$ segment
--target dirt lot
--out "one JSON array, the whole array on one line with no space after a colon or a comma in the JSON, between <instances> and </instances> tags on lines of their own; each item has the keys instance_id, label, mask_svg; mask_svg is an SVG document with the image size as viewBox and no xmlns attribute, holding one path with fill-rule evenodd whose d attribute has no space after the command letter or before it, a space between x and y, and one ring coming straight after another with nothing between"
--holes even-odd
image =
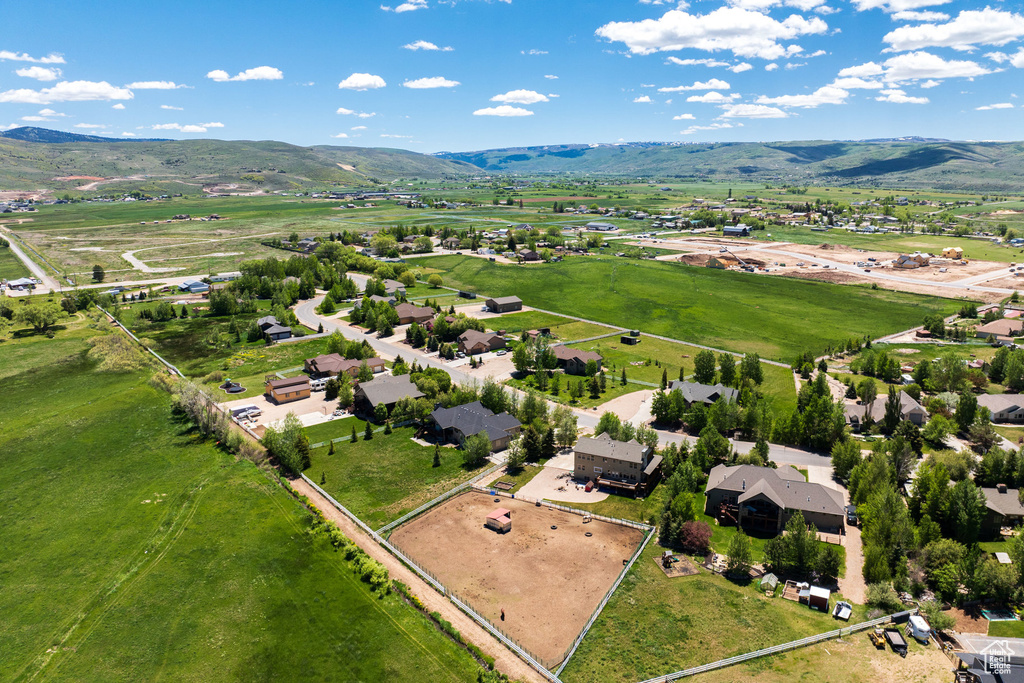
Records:
<instances>
[{"instance_id":1,"label":"dirt lot","mask_svg":"<svg viewBox=\"0 0 1024 683\"><path fill-rule=\"evenodd\" d=\"M389 540L433 574L453 592L549 666L554 666L564 655L639 543L644 535L639 530L598 521L583 524L583 517L503 497L498 504L487 494L471 492L452 499L395 530ZM484 527L485 516L500 506L512 510L512 531L503 535Z\"/></svg>"}]
</instances>

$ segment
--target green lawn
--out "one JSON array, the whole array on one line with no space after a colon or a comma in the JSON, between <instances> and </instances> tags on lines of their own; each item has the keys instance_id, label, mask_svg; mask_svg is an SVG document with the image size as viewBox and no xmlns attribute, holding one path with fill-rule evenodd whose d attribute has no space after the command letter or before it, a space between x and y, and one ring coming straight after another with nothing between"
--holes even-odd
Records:
<instances>
[{"instance_id":1,"label":"green lawn","mask_svg":"<svg viewBox=\"0 0 1024 683\"><path fill-rule=\"evenodd\" d=\"M537 311L527 311L518 313L513 313L494 318L489 318L484 321L488 329L495 330L504 330L509 334L517 336L523 332L544 327L549 328L556 342L567 342L607 334L614 332L614 328L577 321L567 318Z\"/></svg>"},{"instance_id":2,"label":"green lawn","mask_svg":"<svg viewBox=\"0 0 1024 683\"><path fill-rule=\"evenodd\" d=\"M31 275L21 261L10 248L6 248L0 247L0 279L14 280ZM0 237L4 237L1 233Z\"/></svg>"},{"instance_id":3,"label":"green lawn","mask_svg":"<svg viewBox=\"0 0 1024 683\"><path fill-rule=\"evenodd\" d=\"M354 444L346 440L335 444L336 454L328 455L328 446L311 450L312 465L304 473L318 483L326 476L326 482L320 486L371 527L378 528L437 496L480 471L466 469L462 463L462 451L451 448L441 448L441 467L432 467L434 448L419 445L410 439L416 430L408 427L394 430L391 435L376 433L371 441L363 441L363 432L359 431L359 440ZM343 420L318 425L309 432L311 442L323 441L332 437L348 437L351 432L351 421Z\"/></svg>"},{"instance_id":4,"label":"green lawn","mask_svg":"<svg viewBox=\"0 0 1024 683\"><path fill-rule=\"evenodd\" d=\"M308 516L300 504L251 463L235 460L171 419L168 395L149 387L143 375L98 374L84 356L82 335L59 333L55 340L27 339L0 344L0 366L5 374L5 408L0 415L0 502L5 524L0 525L0 546L5 550L0 586L1 679L8 680L45 679L88 680L386 680L475 680L476 662L395 594L383 598L370 592L342 555L307 534Z\"/></svg>"},{"instance_id":5,"label":"green lawn","mask_svg":"<svg viewBox=\"0 0 1024 683\"><path fill-rule=\"evenodd\" d=\"M500 474L489 482L486 482L492 486L497 482L508 482L513 484L513 488L507 492L514 493L518 492L521 488L535 477L542 472L544 464L548 459L542 459L535 464L526 464L520 472L516 475Z\"/></svg>"},{"instance_id":6,"label":"green lawn","mask_svg":"<svg viewBox=\"0 0 1024 683\"><path fill-rule=\"evenodd\" d=\"M702 570L700 575L668 579L655 562L662 549L652 542L634 565L561 675L566 682L614 682L629 683L831 630L837 628L832 618L792 601L763 597L753 584L743 586ZM855 607L851 623L863 620L863 608Z\"/></svg>"},{"instance_id":7,"label":"green lawn","mask_svg":"<svg viewBox=\"0 0 1024 683\"><path fill-rule=\"evenodd\" d=\"M444 256L431 259L431 266L446 269L445 282L451 286L471 288L491 296L517 295L528 305L688 341L712 345L739 352L755 351L766 358L789 360L803 350L822 351L826 345L853 337L876 336L905 329L932 312L951 312L958 305L949 300L858 286L845 286L692 267L670 263L595 257L570 259L562 263L531 267L498 264L471 257Z\"/></svg>"},{"instance_id":8,"label":"green lawn","mask_svg":"<svg viewBox=\"0 0 1024 683\"><path fill-rule=\"evenodd\" d=\"M606 379L606 390L596 398L590 398L588 379L580 376L568 375L556 372L559 376L559 393L555 395L549 381L549 386L547 391L541 393L550 400L579 408L593 408L622 395L652 388L646 386L630 383L623 386L616 376L609 375ZM504 383L515 388L536 390L535 375L528 375L521 379L515 378L507 380ZM567 388L569 382L577 382L584 381L584 395L574 403L570 398Z\"/></svg>"},{"instance_id":9,"label":"green lawn","mask_svg":"<svg viewBox=\"0 0 1024 683\"><path fill-rule=\"evenodd\" d=\"M993 621L989 622L988 635L992 637L1007 638L1024 638L1024 622L1018 620L1016 621Z\"/></svg>"}]
</instances>

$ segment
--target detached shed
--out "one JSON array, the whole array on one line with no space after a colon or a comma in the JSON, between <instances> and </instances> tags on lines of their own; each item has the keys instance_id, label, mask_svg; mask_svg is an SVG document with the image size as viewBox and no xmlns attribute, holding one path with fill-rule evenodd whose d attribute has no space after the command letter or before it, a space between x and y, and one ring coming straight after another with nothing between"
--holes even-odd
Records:
<instances>
[{"instance_id":1,"label":"detached shed","mask_svg":"<svg viewBox=\"0 0 1024 683\"><path fill-rule=\"evenodd\" d=\"M486 517L485 526L501 533L506 533L511 530L511 518L510 520L511 511L503 508L498 508L491 513Z\"/></svg>"},{"instance_id":2,"label":"detached shed","mask_svg":"<svg viewBox=\"0 0 1024 683\"><path fill-rule=\"evenodd\" d=\"M810 608L826 613L829 611L830 591L825 588L814 586L810 586L809 593L808 604Z\"/></svg>"}]
</instances>

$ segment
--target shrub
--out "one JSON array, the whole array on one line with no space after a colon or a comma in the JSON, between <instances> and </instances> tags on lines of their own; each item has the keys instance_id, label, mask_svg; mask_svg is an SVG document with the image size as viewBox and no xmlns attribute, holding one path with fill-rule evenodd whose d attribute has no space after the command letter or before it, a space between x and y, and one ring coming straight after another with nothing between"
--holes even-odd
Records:
<instances>
[{"instance_id":1,"label":"shrub","mask_svg":"<svg viewBox=\"0 0 1024 683\"><path fill-rule=\"evenodd\" d=\"M867 598L866 602L870 606L878 608L887 613L894 613L900 611L903 607L896 594L891 588L889 584L876 583L868 585Z\"/></svg>"},{"instance_id":2,"label":"shrub","mask_svg":"<svg viewBox=\"0 0 1024 683\"><path fill-rule=\"evenodd\" d=\"M129 339L119 334L111 334L90 339L89 342L92 347L88 353L89 357L98 362L97 371L106 372L124 373L137 371L150 365L148 357Z\"/></svg>"},{"instance_id":3,"label":"shrub","mask_svg":"<svg viewBox=\"0 0 1024 683\"><path fill-rule=\"evenodd\" d=\"M203 383L220 383L224 378L223 372L219 370L215 370L206 375L203 379Z\"/></svg>"},{"instance_id":4,"label":"shrub","mask_svg":"<svg viewBox=\"0 0 1024 683\"><path fill-rule=\"evenodd\" d=\"M702 521L695 521L691 520L684 523L681 527L679 533L679 541L682 547L686 550L693 553L702 555L707 553L710 547L710 542L712 535L712 530L709 524Z\"/></svg>"}]
</instances>

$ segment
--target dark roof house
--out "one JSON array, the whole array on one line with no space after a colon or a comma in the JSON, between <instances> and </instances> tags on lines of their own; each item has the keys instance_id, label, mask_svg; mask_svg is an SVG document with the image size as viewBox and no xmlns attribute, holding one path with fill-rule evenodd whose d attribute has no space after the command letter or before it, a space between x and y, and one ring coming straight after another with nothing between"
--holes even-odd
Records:
<instances>
[{"instance_id":1,"label":"dark roof house","mask_svg":"<svg viewBox=\"0 0 1024 683\"><path fill-rule=\"evenodd\" d=\"M409 375L385 375L366 382L360 383L355 390L354 395L355 404L358 410L372 414L377 405L384 404L390 412L399 400L406 397L421 398L425 396L410 379Z\"/></svg>"},{"instance_id":2,"label":"dark roof house","mask_svg":"<svg viewBox=\"0 0 1024 683\"><path fill-rule=\"evenodd\" d=\"M669 383L669 392L679 390L687 404L698 402L709 404L713 404L720 398L724 398L728 402L737 402L739 391L733 388L724 386L720 383L713 386L690 382L675 380Z\"/></svg>"},{"instance_id":3,"label":"dark roof house","mask_svg":"<svg viewBox=\"0 0 1024 683\"><path fill-rule=\"evenodd\" d=\"M565 369L565 373L580 375L585 374L587 363L592 360L596 362L598 370L600 369L603 359L601 355L597 353L568 347L563 345L558 345L550 348L556 359L559 366Z\"/></svg>"},{"instance_id":4,"label":"dark roof house","mask_svg":"<svg viewBox=\"0 0 1024 683\"><path fill-rule=\"evenodd\" d=\"M522 301L519 297L513 296L502 297L487 299L486 304L487 308L492 312L501 313L522 310Z\"/></svg>"},{"instance_id":5,"label":"dark roof house","mask_svg":"<svg viewBox=\"0 0 1024 683\"><path fill-rule=\"evenodd\" d=\"M431 421L435 429L444 439L464 444L466 439L477 434L484 433L490 439L492 452L506 448L513 437L521 431L521 422L507 412L496 414L482 405L479 401L475 402L450 408L437 407L430 415Z\"/></svg>"}]
</instances>

